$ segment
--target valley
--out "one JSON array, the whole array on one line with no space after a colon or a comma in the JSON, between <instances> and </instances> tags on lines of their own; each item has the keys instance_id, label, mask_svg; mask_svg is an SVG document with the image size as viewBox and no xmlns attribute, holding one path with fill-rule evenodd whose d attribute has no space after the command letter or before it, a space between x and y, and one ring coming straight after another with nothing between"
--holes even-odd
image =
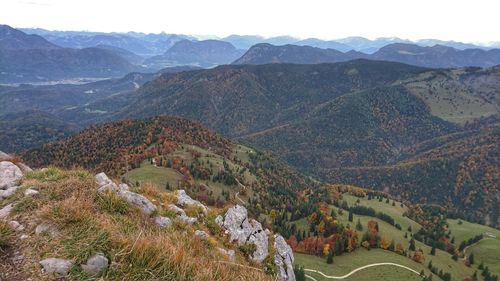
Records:
<instances>
[{"instance_id":1,"label":"valley","mask_svg":"<svg viewBox=\"0 0 500 281\"><path fill-rule=\"evenodd\" d=\"M500 51L498 42L472 43L433 39L401 39L397 37L321 39L310 37L243 35L193 35L174 33L63 31L0 25L0 280L155 280L400 281L498 281L500 274ZM164 9L165 18L176 16L176 10ZM183 25L198 21L194 16L182 20ZM223 23L229 27L237 23L229 16ZM211 18L197 28L218 22ZM240 10L231 16L244 17Z\"/></svg>"}]
</instances>

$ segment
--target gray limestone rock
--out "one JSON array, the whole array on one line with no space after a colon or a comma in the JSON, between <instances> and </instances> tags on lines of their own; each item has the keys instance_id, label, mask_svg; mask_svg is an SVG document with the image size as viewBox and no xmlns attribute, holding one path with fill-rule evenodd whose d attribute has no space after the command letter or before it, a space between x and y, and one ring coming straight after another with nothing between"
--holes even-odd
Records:
<instances>
[{"instance_id":1,"label":"gray limestone rock","mask_svg":"<svg viewBox=\"0 0 500 281\"><path fill-rule=\"evenodd\" d=\"M18 180L22 178L23 174L20 168L11 162L9 161L1 161L0 164L0 189L6 189L12 186L15 186Z\"/></svg>"},{"instance_id":2,"label":"gray limestone rock","mask_svg":"<svg viewBox=\"0 0 500 281\"><path fill-rule=\"evenodd\" d=\"M86 264L85 264L81 266L84 272L91 277L94 277L99 275L106 270L107 266L108 268L109 261L104 255L103 253L97 253L88 259Z\"/></svg>"},{"instance_id":3,"label":"gray limestone rock","mask_svg":"<svg viewBox=\"0 0 500 281\"><path fill-rule=\"evenodd\" d=\"M295 275L293 270L293 266L294 258L292 249L281 235L275 235L274 237L275 241L274 242L275 254L274 258L277 269L277 276L278 280L283 281L296 281Z\"/></svg>"},{"instance_id":4,"label":"gray limestone rock","mask_svg":"<svg viewBox=\"0 0 500 281\"><path fill-rule=\"evenodd\" d=\"M60 278L65 277L67 276L70 270L73 265L73 262L69 260L56 258L48 258L41 261L40 260L40 264L43 268L44 272L49 273L53 273L56 278Z\"/></svg>"}]
</instances>

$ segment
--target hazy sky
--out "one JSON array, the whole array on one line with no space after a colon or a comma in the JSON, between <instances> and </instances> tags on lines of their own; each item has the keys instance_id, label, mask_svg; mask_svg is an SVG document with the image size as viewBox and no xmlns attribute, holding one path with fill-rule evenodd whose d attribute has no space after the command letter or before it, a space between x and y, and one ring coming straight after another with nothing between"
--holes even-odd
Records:
<instances>
[{"instance_id":1,"label":"hazy sky","mask_svg":"<svg viewBox=\"0 0 500 281\"><path fill-rule=\"evenodd\" d=\"M110 31L123 32L128 31L180 33L184 34L225 36L231 34L257 34L265 36L290 35L302 38L315 37L325 39L333 39L350 36L362 36L373 39L377 37L398 37L406 39L416 39L431 38L469 42L479 42L500 41L500 0L494 0L338 0L253 0L249 1L231 0L143 0L139 1L115 0L0 0L0 23L6 24L16 27L38 27L56 30L69 30Z\"/></svg>"}]
</instances>

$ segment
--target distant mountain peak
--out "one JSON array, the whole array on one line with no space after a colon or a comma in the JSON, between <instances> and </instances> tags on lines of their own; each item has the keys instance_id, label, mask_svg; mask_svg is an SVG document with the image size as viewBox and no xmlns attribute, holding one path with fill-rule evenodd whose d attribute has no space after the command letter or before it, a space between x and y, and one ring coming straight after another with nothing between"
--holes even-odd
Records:
<instances>
[{"instance_id":1,"label":"distant mountain peak","mask_svg":"<svg viewBox=\"0 0 500 281\"><path fill-rule=\"evenodd\" d=\"M7 25L0 25L0 50L3 49L56 49L61 47L51 43L42 37L37 35L29 35L19 30L13 28Z\"/></svg>"}]
</instances>

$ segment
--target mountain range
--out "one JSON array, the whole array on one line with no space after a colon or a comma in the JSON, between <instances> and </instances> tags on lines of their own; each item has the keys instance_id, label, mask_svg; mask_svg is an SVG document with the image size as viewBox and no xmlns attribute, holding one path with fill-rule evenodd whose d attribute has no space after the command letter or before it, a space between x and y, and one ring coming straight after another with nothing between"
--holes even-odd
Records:
<instances>
[{"instance_id":1,"label":"mountain range","mask_svg":"<svg viewBox=\"0 0 500 281\"><path fill-rule=\"evenodd\" d=\"M301 40L286 36L267 38L256 36L244 36L234 35L218 40L213 39L200 41L191 36L170 34L116 33L106 33L63 31L49 31L41 29L22 29L32 35L2 24L0 35L0 56L2 60L0 82L8 84L41 82L88 78L97 79L119 77L131 72L155 72L166 67L187 65L208 68L229 63L242 64L292 63L308 64L346 61L359 58L400 62L420 66L436 68L445 68L471 66L489 67L500 63L500 51L496 49L487 50L474 45L428 39L416 42L394 38L382 38L375 40L370 40L360 37L351 37L339 40L328 41L312 38ZM444 45L432 45L438 43Z\"/></svg>"},{"instance_id":2,"label":"mountain range","mask_svg":"<svg viewBox=\"0 0 500 281\"><path fill-rule=\"evenodd\" d=\"M182 65L191 65L201 67L211 67L223 64L228 64L240 57L245 52L242 50L237 50L234 46L227 42L215 40L192 41L188 40L183 40L177 42L163 54L149 58L143 63L152 68L159 68Z\"/></svg>"},{"instance_id":3,"label":"mountain range","mask_svg":"<svg viewBox=\"0 0 500 281\"><path fill-rule=\"evenodd\" d=\"M10 83L17 82L36 81L53 80L76 77L107 77L123 75L133 71L139 69L120 56L111 51L94 47L90 48L78 49L63 48L53 44L41 37L36 35L29 35L8 26L2 25L0 28L0 62L0 83L5 82Z\"/></svg>"},{"instance_id":4,"label":"mountain range","mask_svg":"<svg viewBox=\"0 0 500 281\"><path fill-rule=\"evenodd\" d=\"M228 65L206 70L197 70L162 74L151 80L147 78L142 86L115 94L95 95L71 106L51 105L47 110L56 117L80 126L115 120L144 118L162 115L173 115L196 120L228 137L259 148L269 150L296 168L321 180L366 186L383 191L413 202L441 204L469 219L497 224L498 216L493 210L498 198L498 149L494 144L499 143L498 124L500 101L498 94L500 68L468 68L437 70L386 61L354 60L348 62L308 65L294 64ZM447 178L434 176L441 168L446 170ZM11 94L11 99L4 99L7 104L15 102L15 94Z\"/></svg>"},{"instance_id":5,"label":"mountain range","mask_svg":"<svg viewBox=\"0 0 500 281\"><path fill-rule=\"evenodd\" d=\"M431 47L424 47L412 44L394 43L383 47L372 54L368 54L354 51L343 52L333 49L324 49L308 46L289 45L277 46L269 44L258 44L253 46L239 59L233 62L235 64L252 64L285 63L310 64L338 62L362 58L367 59L399 62L414 65L435 68L447 68L471 66L486 67L490 67L500 64L500 49L494 49L490 50L474 49L458 50L454 48L440 45L435 45Z\"/></svg>"}]
</instances>

